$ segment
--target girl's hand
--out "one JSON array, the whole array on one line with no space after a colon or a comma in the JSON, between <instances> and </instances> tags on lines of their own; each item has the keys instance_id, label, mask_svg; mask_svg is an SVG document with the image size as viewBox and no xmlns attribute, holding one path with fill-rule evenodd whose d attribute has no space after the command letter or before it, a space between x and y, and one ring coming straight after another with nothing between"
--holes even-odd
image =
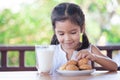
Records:
<instances>
[{"instance_id":1,"label":"girl's hand","mask_svg":"<svg viewBox=\"0 0 120 80\"><path fill-rule=\"evenodd\" d=\"M86 58L92 61L95 61L96 60L95 56L96 55L90 52L86 49L82 49L84 50L80 50L77 55L76 58L77 56L77 60L84 58Z\"/></svg>"}]
</instances>

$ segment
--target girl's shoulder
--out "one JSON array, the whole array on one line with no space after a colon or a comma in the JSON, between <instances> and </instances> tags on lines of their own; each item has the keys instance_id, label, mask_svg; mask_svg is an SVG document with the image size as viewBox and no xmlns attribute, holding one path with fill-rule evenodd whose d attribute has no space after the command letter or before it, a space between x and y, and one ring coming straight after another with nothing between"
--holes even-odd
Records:
<instances>
[{"instance_id":1,"label":"girl's shoulder","mask_svg":"<svg viewBox=\"0 0 120 80\"><path fill-rule=\"evenodd\" d=\"M101 53L100 49L96 46L92 44L90 45L91 49L91 52L97 54L101 54Z\"/></svg>"},{"instance_id":2,"label":"girl's shoulder","mask_svg":"<svg viewBox=\"0 0 120 80\"><path fill-rule=\"evenodd\" d=\"M100 49L96 46L92 44L91 43L89 47L92 49L90 50L98 50Z\"/></svg>"},{"instance_id":3,"label":"girl's shoulder","mask_svg":"<svg viewBox=\"0 0 120 80\"><path fill-rule=\"evenodd\" d=\"M55 50L59 50L60 49L60 45L58 43L57 45L53 45L55 46Z\"/></svg>"}]
</instances>

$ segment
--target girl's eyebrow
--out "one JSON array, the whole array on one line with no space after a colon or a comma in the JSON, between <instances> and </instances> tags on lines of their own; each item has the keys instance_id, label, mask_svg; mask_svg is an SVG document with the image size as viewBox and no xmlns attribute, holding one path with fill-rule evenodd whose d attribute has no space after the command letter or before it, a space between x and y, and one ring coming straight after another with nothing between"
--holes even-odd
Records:
<instances>
[{"instance_id":1,"label":"girl's eyebrow","mask_svg":"<svg viewBox=\"0 0 120 80\"><path fill-rule=\"evenodd\" d=\"M70 30L70 32L73 31L77 31L77 29L74 29ZM62 33L60 32L64 32L65 31L58 30L57 32Z\"/></svg>"},{"instance_id":2,"label":"girl's eyebrow","mask_svg":"<svg viewBox=\"0 0 120 80\"><path fill-rule=\"evenodd\" d=\"M77 29L72 29L74 30L70 30L73 31L77 31Z\"/></svg>"},{"instance_id":3,"label":"girl's eyebrow","mask_svg":"<svg viewBox=\"0 0 120 80\"><path fill-rule=\"evenodd\" d=\"M60 33L64 31L56 31Z\"/></svg>"}]
</instances>

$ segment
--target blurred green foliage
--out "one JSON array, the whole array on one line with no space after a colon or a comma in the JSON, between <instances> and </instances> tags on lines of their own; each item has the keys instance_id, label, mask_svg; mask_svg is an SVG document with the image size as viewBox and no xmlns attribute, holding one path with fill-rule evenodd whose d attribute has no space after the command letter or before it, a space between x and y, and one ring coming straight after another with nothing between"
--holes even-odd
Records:
<instances>
[{"instance_id":1,"label":"blurred green foliage","mask_svg":"<svg viewBox=\"0 0 120 80\"><path fill-rule=\"evenodd\" d=\"M15 66L19 66L18 61L19 63L19 53L16 51L8 51L7 58L8 56L8 60L7 64L9 67L13 66L17 67Z\"/></svg>"},{"instance_id":2,"label":"blurred green foliage","mask_svg":"<svg viewBox=\"0 0 120 80\"><path fill-rule=\"evenodd\" d=\"M26 52L25 53L25 66L35 66L36 60L35 52L31 52L30 50L30 52L28 51Z\"/></svg>"},{"instance_id":3,"label":"blurred green foliage","mask_svg":"<svg viewBox=\"0 0 120 80\"><path fill-rule=\"evenodd\" d=\"M50 0L52 1L47 0L41 1L42 0L37 0L32 4L25 4L21 5L21 9L17 12L14 12L10 9L4 9L4 10L0 12L0 44L19 45L26 45L45 44L49 44L53 33L52 29L51 22L50 18L51 12L54 6L61 2L68 2L68 0L63 0L65 1L59 0ZM69 0L70 3L71 1L81 6L86 16L86 30L90 39L91 42L95 44L99 39L102 33L104 32L106 33L107 43L117 43L120 41L119 36L116 35L116 39L118 40L111 39L110 41L110 35L111 37L113 36L112 34L118 33L119 35L119 28L116 26L120 26L120 24L115 25L111 24L110 25L110 21L111 17L110 18L111 13L107 11L106 5L112 1L110 0L105 0L107 1L99 0L94 0L90 1L84 0L76 0L72 1ZM117 8L116 10L116 14L120 16L120 9ZM106 27L111 27L111 29L106 29L108 28ZM109 26L105 27L103 26L107 25ZM116 29L117 28L116 32L114 29ZM112 12L112 9L111 10Z\"/></svg>"},{"instance_id":4,"label":"blurred green foliage","mask_svg":"<svg viewBox=\"0 0 120 80\"><path fill-rule=\"evenodd\" d=\"M80 5L84 12L86 17L86 31L90 40L91 43L96 44L97 44L102 35L106 37L106 42L107 44L112 43L120 43L120 32L119 34L120 28L120 23L118 24L112 24L110 21L110 20L114 15L118 15L120 18L120 6L119 6L113 10L111 9L108 10L107 7L108 4L112 3L112 0L71 0L34 0L36 1L32 4L22 4L20 10L17 12L12 11L11 9L5 9L1 11L0 12L0 44L15 45L26 45L45 44L49 44L53 33L50 17L53 7L61 2L73 2L79 5ZM30 53L28 54L30 55L26 54L26 61L27 65L35 65L35 57L34 53ZM14 52L13 54L9 54L9 60L10 65L13 64L13 60L15 59L16 55ZM15 61L18 62L18 60ZM16 65L18 64L16 63L15 63ZM11 58L13 59L10 59Z\"/></svg>"}]
</instances>

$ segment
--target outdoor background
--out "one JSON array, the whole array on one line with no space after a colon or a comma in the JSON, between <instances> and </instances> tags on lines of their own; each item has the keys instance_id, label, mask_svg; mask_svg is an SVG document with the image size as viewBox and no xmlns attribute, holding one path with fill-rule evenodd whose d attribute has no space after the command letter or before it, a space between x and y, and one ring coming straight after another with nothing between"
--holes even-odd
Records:
<instances>
[{"instance_id":1,"label":"outdoor background","mask_svg":"<svg viewBox=\"0 0 120 80\"><path fill-rule=\"evenodd\" d=\"M72 2L78 4L82 9L85 15L86 21L86 32L91 43L98 46L99 45L103 45L101 46L108 45L119 45L120 43L120 0L0 0L0 45L13 45L11 46L18 45L28 45L33 46L37 44L49 44L53 33L52 28L50 17L53 7L62 2ZM11 66L18 66L18 52L9 52L8 57L8 65ZM26 51L26 56L25 61L27 66L34 66L35 64L35 53L27 52Z\"/></svg>"}]
</instances>

